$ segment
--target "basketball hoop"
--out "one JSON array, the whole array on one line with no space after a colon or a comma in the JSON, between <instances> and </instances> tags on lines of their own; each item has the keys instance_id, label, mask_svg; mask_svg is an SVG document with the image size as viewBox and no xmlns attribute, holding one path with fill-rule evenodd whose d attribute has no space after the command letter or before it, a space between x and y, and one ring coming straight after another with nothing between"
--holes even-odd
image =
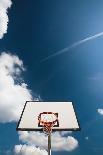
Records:
<instances>
[{"instance_id":1,"label":"basketball hoop","mask_svg":"<svg viewBox=\"0 0 103 155\"><path fill-rule=\"evenodd\" d=\"M17 126L17 131L43 131L47 135L48 139L48 155L51 155L51 135L52 131L66 131L70 130L73 131L80 130L79 121L78 123L77 117L75 113L74 107L72 103L73 102L48 102L30 101L26 101L25 105L22 112L20 119ZM22 146L21 149L22 151Z\"/></svg>"},{"instance_id":2,"label":"basketball hoop","mask_svg":"<svg viewBox=\"0 0 103 155\"><path fill-rule=\"evenodd\" d=\"M43 128L43 132L48 135L50 135L52 131L53 126L58 126L59 125L58 118L58 113L48 112L43 112L39 114L38 119L38 126L42 126Z\"/></svg>"}]
</instances>

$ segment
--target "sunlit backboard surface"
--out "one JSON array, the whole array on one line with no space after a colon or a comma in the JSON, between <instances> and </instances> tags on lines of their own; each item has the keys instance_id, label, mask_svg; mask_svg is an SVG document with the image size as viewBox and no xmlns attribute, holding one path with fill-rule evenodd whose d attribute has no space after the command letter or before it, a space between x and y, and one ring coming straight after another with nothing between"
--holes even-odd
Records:
<instances>
[{"instance_id":1,"label":"sunlit backboard surface","mask_svg":"<svg viewBox=\"0 0 103 155\"><path fill-rule=\"evenodd\" d=\"M25 104L24 108L21 115L20 119L17 126L17 130L26 131L42 131L42 127L38 125L38 117L40 113L45 112L49 112L58 113L58 116L59 126L55 126L53 127L53 131L65 131L80 130L80 128L79 123L77 117L75 113L74 107L72 103L73 102L47 102L31 101L27 101Z\"/></svg>"}]
</instances>

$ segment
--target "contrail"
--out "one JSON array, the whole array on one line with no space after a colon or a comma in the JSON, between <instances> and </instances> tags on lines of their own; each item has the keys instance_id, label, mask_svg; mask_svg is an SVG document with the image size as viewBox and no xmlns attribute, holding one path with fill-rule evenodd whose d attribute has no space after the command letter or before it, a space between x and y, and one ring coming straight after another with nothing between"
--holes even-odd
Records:
<instances>
[{"instance_id":1,"label":"contrail","mask_svg":"<svg viewBox=\"0 0 103 155\"><path fill-rule=\"evenodd\" d=\"M97 38L101 36L103 36L103 32L99 32L101 33L96 34L81 40L76 42L69 46L61 50L60 50L53 54L48 56L48 57L45 58L40 61L43 62L54 57L69 51L70 50L86 42Z\"/></svg>"}]
</instances>

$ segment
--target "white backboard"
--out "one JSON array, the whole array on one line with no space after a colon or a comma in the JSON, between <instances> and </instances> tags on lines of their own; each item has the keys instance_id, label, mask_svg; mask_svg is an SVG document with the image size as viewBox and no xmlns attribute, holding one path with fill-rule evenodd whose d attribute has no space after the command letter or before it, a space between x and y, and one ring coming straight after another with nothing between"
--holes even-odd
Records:
<instances>
[{"instance_id":1,"label":"white backboard","mask_svg":"<svg viewBox=\"0 0 103 155\"><path fill-rule=\"evenodd\" d=\"M76 116L73 104L71 103L73 102L47 102L31 101L27 101L22 112L20 119L17 126L17 130L26 131L42 131L42 126L41 128L38 124L38 117L40 113L45 112L49 112L58 113L58 116L59 126L55 126L53 127L53 131L66 131L71 130L69 131L76 130L80 130L80 129L77 117Z\"/></svg>"}]
</instances>

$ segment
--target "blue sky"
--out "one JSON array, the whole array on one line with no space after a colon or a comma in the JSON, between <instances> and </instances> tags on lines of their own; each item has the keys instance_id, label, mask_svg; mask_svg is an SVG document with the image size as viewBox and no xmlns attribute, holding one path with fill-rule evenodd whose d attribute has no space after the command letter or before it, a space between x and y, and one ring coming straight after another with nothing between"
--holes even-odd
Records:
<instances>
[{"instance_id":1,"label":"blue sky","mask_svg":"<svg viewBox=\"0 0 103 155\"><path fill-rule=\"evenodd\" d=\"M103 1L90 0L54 0L50 1L46 0L42 1L43 0L24 0L20 1L16 0L12 0L12 6L10 0L2 0L0 3L0 154L4 155L9 154L21 154L16 150L20 150L21 144L26 144L22 151L22 155L27 155L25 150L29 150L28 154L32 155L30 151L34 149L27 144L30 142L34 143L36 151L44 154L46 153L36 149L37 145L42 149L37 141L26 139L25 136L20 139L21 133L16 133L16 127L20 112L26 100L30 100L38 98L44 101L72 101L75 105L81 127L81 132L74 132L63 135L56 135L56 138L63 142L63 137L67 143L67 136L74 138L71 145L73 148L72 152L66 142L61 146L62 150L53 151L53 155L57 154L86 155L103 155L103 35L91 39L84 42L73 48L72 48L61 54L56 55L55 54L64 49L72 46L73 44L93 36L103 33ZM65 150L65 146L68 146L68 150ZM56 56L50 58L50 56L54 55ZM76 147L76 142L78 142L78 146ZM32 137L31 133L28 137ZM34 137L37 136L36 132Z\"/></svg>"}]
</instances>

